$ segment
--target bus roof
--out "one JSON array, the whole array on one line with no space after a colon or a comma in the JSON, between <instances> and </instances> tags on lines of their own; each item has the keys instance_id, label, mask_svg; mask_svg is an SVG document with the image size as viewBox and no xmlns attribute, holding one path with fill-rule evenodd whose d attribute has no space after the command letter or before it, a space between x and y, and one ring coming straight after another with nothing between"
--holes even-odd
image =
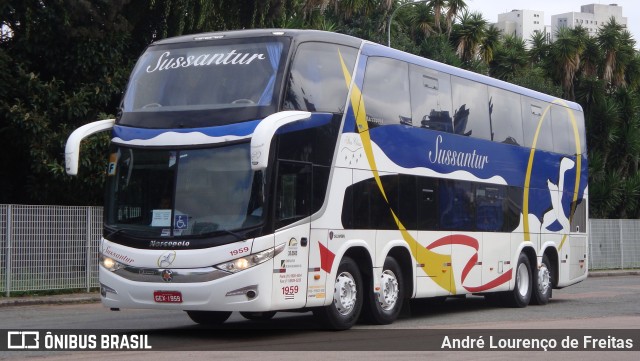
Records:
<instances>
[{"instance_id":1,"label":"bus roof","mask_svg":"<svg viewBox=\"0 0 640 361\"><path fill-rule=\"evenodd\" d=\"M317 41L340 44L358 48L362 47L363 54L369 56L379 56L392 58L427 67L446 73L516 93L546 102L553 102L559 98L487 76L438 62L379 44L343 34L318 30L282 29L251 29L249 30L240 30L213 32L186 35L164 39L155 42L150 46L159 45L225 39L277 36L283 36L291 38L294 42ZM582 112L581 106L574 102L564 100L563 105L575 110Z\"/></svg>"},{"instance_id":2,"label":"bus roof","mask_svg":"<svg viewBox=\"0 0 640 361\"><path fill-rule=\"evenodd\" d=\"M274 36L284 36L292 38L297 42L312 41L321 41L346 45L359 48L364 40L354 37L348 35L331 32L316 30L282 29L252 29L250 30L240 30L213 32L187 35L164 39L155 42L151 45L160 45L167 44L220 39L226 39Z\"/></svg>"}]
</instances>

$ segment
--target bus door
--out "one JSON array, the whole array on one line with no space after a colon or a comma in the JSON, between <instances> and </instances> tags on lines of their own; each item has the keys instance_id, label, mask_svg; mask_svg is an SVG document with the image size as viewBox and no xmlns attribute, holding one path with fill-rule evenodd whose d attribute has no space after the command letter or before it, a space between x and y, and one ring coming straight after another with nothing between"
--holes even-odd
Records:
<instances>
[{"instance_id":1,"label":"bus door","mask_svg":"<svg viewBox=\"0 0 640 361\"><path fill-rule=\"evenodd\" d=\"M309 252L310 226L309 217L311 210L312 180L312 164L307 162L278 160L276 173L275 210L274 218L275 226L275 245L286 243L284 251L275 258L273 280L273 306L277 309L285 309L302 307L306 305L308 260Z\"/></svg>"}]
</instances>

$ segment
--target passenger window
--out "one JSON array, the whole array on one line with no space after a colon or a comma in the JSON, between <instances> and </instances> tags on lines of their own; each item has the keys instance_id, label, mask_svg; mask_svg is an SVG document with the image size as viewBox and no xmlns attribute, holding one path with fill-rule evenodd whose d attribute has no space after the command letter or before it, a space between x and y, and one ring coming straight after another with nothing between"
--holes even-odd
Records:
<instances>
[{"instance_id":1,"label":"passenger window","mask_svg":"<svg viewBox=\"0 0 640 361\"><path fill-rule=\"evenodd\" d=\"M441 73L431 69L420 67L412 64L410 65L411 101L413 118L414 120L413 125L424 128L453 133L453 120L451 112L451 86L449 74Z\"/></svg>"},{"instance_id":2,"label":"passenger window","mask_svg":"<svg viewBox=\"0 0 640 361\"><path fill-rule=\"evenodd\" d=\"M478 184L475 191L476 199L476 229L480 231L491 232L497 232L503 230L504 218L504 214L503 205L505 197L505 193L504 186L496 185L490 185Z\"/></svg>"},{"instance_id":3,"label":"passenger window","mask_svg":"<svg viewBox=\"0 0 640 361\"><path fill-rule=\"evenodd\" d=\"M560 105L554 104L551 107L551 118L553 137L553 147L555 152L567 155L576 155L576 145L573 125L567 112L572 110Z\"/></svg>"},{"instance_id":4,"label":"passenger window","mask_svg":"<svg viewBox=\"0 0 640 361\"><path fill-rule=\"evenodd\" d=\"M340 59L340 54L350 72L354 68L357 50L349 47L326 43L308 42L300 45L295 55L288 80L285 98L283 105L283 110L300 110L314 112L321 112L342 113L346 104L348 91Z\"/></svg>"},{"instance_id":5,"label":"passenger window","mask_svg":"<svg viewBox=\"0 0 640 361\"><path fill-rule=\"evenodd\" d=\"M489 109L490 119L491 139L496 142L515 145L523 145L522 117L520 95L506 90L490 87L489 90Z\"/></svg>"},{"instance_id":6,"label":"passenger window","mask_svg":"<svg viewBox=\"0 0 640 361\"><path fill-rule=\"evenodd\" d=\"M552 131L550 118L551 118L548 108L549 104L547 103L536 101L530 98L523 98L523 127L525 146L530 148L533 147L534 137L540 124L540 128L536 142L535 147L537 149L548 151L553 151Z\"/></svg>"},{"instance_id":7,"label":"passenger window","mask_svg":"<svg viewBox=\"0 0 640 361\"><path fill-rule=\"evenodd\" d=\"M439 205L440 225L441 229L464 231L474 230L475 227L474 222L475 218L474 205L474 194L472 191L472 183L468 182L447 180L441 180L439 186Z\"/></svg>"},{"instance_id":8,"label":"passenger window","mask_svg":"<svg viewBox=\"0 0 640 361\"><path fill-rule=\"evenodd\" d=\"M372 57L368 59L366 69L363 87L363 97L367 120L369 128L373 128L381 125L396 124L412 125L413 121L411 115L410 96L408 74L408 64L397 60L379 57Z\"/></svg>"},{"instance_id":9,"label":"passenger window","mask_svg":"<svg viewBox=\"0 0 640 361\"><path fill-rule=\"evenodd\" d=\"M278 228L291 223L308 216L311 208L311 172L312 168L310 163L306 163L279 161L278 170L276 197L276 212L275 217L277 222L276 227Z\"/></svg>"},{"instance_id":10,"label":"passenger window","mask_svg":"<svg viewBox=\"0 0 640 361\"><path fill-rule=\"evenodd\" d=\"M418 177L417 180L417 188L416 186L417 193L416 197L418 210L417 229L420 230L438 230L438 183L437 179L424 177Z\"/></svg>"},{"instance_id":11,"label":"passenger window","mask_svg":"<svg viewBox=\"0 0 640 361\"><path fill-rule=\"evenodd\" d=\"M487 86L483 84L469 80L457 77L451 77L452 89L453 121L454 133L461 135L490 140L491 139L489 119L489 102Z\"/></svg>"}]
</instances>

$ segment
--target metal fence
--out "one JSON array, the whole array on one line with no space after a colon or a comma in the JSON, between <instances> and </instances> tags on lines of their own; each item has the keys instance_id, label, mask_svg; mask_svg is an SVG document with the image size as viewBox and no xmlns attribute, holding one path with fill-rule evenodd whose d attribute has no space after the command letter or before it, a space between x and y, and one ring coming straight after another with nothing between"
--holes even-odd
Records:
<instances>
[{"instance_id":1,"label":"metal fence","mask_svg":"<svg viewBox=\"0 0 640 361\"><path fill-rule=\"evenodd\" d=\"M91 289L99 286L97 268L99 243L102 233L102 207L31 206L25 205L0 205L0 294L8 295L13 292L64 289ZM640 268L640 220L611 220L591 219L590 224L590 269L619 269Z\"/></svg>"},{"instance_id":2,"label":"metal fence","mask_svg":"<svg viewBox=\"0 0 640 361\"><path fill-rule=\"evenodd\" d=\"M89 289L98 286L97 256L100 238L102 234L102 207L32 206L26 205L0 205L0 291L8 296L11 292L64 289Z\"/></svg>"},{"instance_id":3,"label":"metal fence","mask_svg":"<svg viewBox=\"0 0 640 361\"><path fill-rule=\"evenodd\" d=\"M590 256L590 269L623 269L640 268L640 220L612 219L592 219L590 222L589 246Z\"/></svg>"}]
</instances>

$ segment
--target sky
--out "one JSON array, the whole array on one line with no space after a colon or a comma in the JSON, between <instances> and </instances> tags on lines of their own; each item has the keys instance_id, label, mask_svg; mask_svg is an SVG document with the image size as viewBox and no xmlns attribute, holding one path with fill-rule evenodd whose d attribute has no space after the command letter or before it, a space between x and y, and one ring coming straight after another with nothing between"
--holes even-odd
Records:
<instances>
[{"instance_id":1,"label":"sky","mask_svg":"<svg viewBox=\"0 0 640 361\"><path fill-rule=\"evenodd\" d=\"M493 23L497 22L498 14L509 12L514 9L521 10L533 10L544 11L545 21L545 25L551 25L551 16L558 14L570 12L580 12L581 5L596 4L610 4L614 3L622 7L622 13L623 17L627 17L627 26L636 41L636 49L640 44L640 1L636 0L611 0L607 1L589 0L483 0L465 0L470 11L477 11L483 14L484 18Z\"/></svg>"}]
</instances>

